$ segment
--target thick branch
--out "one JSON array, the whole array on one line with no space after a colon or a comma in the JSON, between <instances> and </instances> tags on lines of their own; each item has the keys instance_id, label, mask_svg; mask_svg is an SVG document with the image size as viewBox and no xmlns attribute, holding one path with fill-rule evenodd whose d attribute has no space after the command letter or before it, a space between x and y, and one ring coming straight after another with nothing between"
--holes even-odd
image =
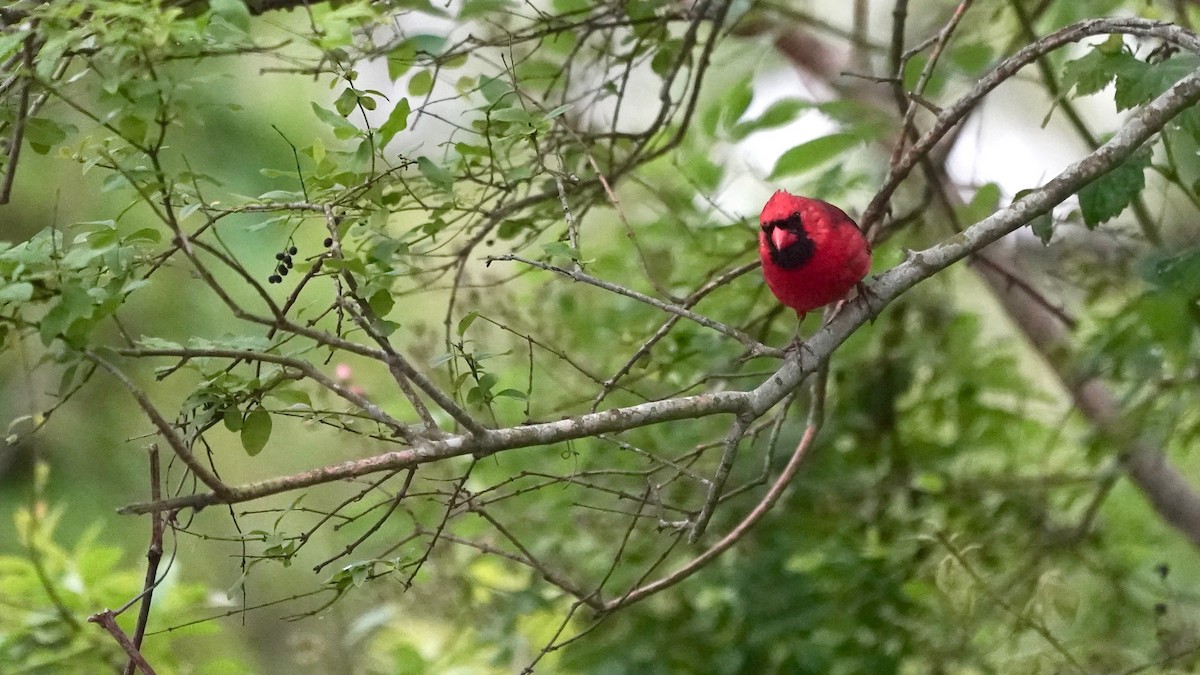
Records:
<instances>
[{"instance_id":1,"label":"thick branch","mask_svg":"<svg viewBox=\"0 0 1200 675\"><path fill-rule=\"evenodd\" d=\"M213 493L185 496L154 503L134 504L124 508L121 513L145 513L168 508L199 507L215 503L233 503L374 472L401 469L464 454L484 455L511 449L550 444L669 421L727 413L749 413L759 417L789 393L842 343L850 334L906 290L1045 213L1095 179L1119 165L1178 113L1200 99L1200 70L1188 75L1131 117L1109 141L1041 187L947 241L920 252L911 253L908 260L879 276L869 304L860 299L849 305L836 320L808 341L808 349L798 350L760 386L747 392L722 392L656 402L575 417L551 423L529 425L420 443L412 448L232 488L224 496Z\"/></svg>"},{"instance_id":2,"label":"thick branch","mask_svg":"<svg viewBox=\"0 0 1200 675\"><path fill-rule=\"evenodd\" d=\"M1126 419L1109 383L1098 377L1081 374L1073 363L1070 336L1061 322L1023 288L1008 283L1007 277L991 266L980 265L976 269L1032 346L1047 362L1066 390L1070 392L1079 410L1094 427L1123 450L1121 458L1131 479L1163 520L1184 534L1195 546L1200 546L1200 496L1183 476L1167 462L1159 447L1140 436L1131 437L1131 431L1137 427Z\"/></svg>"}]
</instances>

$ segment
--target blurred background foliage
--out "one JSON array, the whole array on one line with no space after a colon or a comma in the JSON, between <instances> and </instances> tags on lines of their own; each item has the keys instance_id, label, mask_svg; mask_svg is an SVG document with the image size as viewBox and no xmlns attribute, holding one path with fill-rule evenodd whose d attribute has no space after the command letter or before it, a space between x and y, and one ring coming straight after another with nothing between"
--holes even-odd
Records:
<instances>
[{"instance_id":1,"label":"blurred background foliage","mask_svg":"<svg viewBox=\"0 0 1200 675\"><path fill-rule=\"evenodd\" d=\"M10 203L0 208L0 419L10 422L0 464L0 628L0 672L93 672L121 667L120 649L86 616L130 601L140 592L148 518L114 516L115 508L148 498L145 451L155 432L126 390L80 355L87 349L231 346L299 355L403 421L417 417L381 363L238 320L179 254L147 274L172 242L175 221L236 262L210 269L233 300L257 311L300 288L294 314L309 325L369 344L366 332L331 307L340 272L359 281L372 326L480 420L502 427L692 393L754 387L777 367L715 331L681 320L612 386L605 385L669 317L655 308L497 256L512 255L588 273L661 298L685 298L722 273L754 260L756 208L777 186L829 200L860 214L882 178L901 116L855 89L873 85L836 73L797 78L772 41L787 29L812 37L849 71L885 75L893 5L875 2L856 25L847 2L462 1L305 2L16 2L4 11L5 129L26 125ZM557 445L422 466L399 507L389 511L406 475L375 476L177 516L143 653L162 672L498 673L502 672L663 673L1192 672L1200 639L1196 553L1121 476L1118 447L1077 412L1054 372L1023 340L968 267L955 266L906 294L840 348L832 362L824 425L811 456L776 509L733 549L691 579L611 615L596 616L522 560L533 558L576 587L617 595L695 555L668 523L688 517L714 468L727 419L687 420ZM1196 235L1198 126L1185 118L1100 195L1083 196L1005 242L1025 266L1015 272L1075 316L1073 368L1109 378L1135 433L1154 439L1184 475L1196 476ZM1063 105L1100 139L1121 123L1116 112L1142 104L1196 67L1195 55L1153 54L1155 44L1120 39L1058 51L989 98L1022 111L1014 120L986 106L973 117L949 162L968 225L1041 182L1087 149ZM233 485L394 450L398 440L320 386L270 381L270 371L217 359L124 358L105 350L182 429L203 429L194 448ZM1084 18L1129 14L1188 25L1200 15L1193 3L984 0L972 3L923 95L944 106L1031 38ZM810 401L804 392L748 435L710 531L722 534L744 517L798 442ZM795 330L751 269L697 301L695 310L777 346ZM915 179L895 198L896 230L874 253L878 272L951 232ZM937 34L959 3L909 2L908 47ZM1076 145L1037 164L993 158L1010 146L1039 148L1065 138ZM23 84L46 102L27 120L18 115ZM175 465L165 489L198 490ZM928 61L924 50L907 62L910 86ZM332 205L338 220L298 207L295 203ZM296 261L277 285L278 252ZM319 258L324 271L297 282ZM455 509L462 489L475 506Z\"/></svg>"}]
</instances>

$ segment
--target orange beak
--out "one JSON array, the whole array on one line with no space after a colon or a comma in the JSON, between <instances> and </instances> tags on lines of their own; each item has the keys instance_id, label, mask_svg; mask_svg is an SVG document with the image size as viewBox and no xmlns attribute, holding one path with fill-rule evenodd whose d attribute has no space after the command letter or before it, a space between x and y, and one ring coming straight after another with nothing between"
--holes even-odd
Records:
<instances>
[{"instance_id":1,"label":"orange beak","mask_svg":"<svg viewBox=\"0 0 1200 675\"><path fill-rule=\"evenodd\" d=\"M775 248L779 250L783 250L797 241L797 236L792 232L780 227L776 227L771 231L770 236Z\"/></svg>"}]
</instances>

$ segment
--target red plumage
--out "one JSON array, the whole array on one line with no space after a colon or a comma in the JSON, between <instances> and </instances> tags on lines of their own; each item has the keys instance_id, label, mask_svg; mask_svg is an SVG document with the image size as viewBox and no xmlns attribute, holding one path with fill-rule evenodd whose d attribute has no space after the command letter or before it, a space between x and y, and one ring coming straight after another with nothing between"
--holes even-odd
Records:
<instances>
[{"instance_id":1,"label":"red plumage","mask_svg":"<svg viewBox=\"0 0 1200 675\"><path fill-rule=\"evenodd\" d=\"M766 283L775 296L785 305L796 310L801 317L807 312L824 306L845 297L870 271L870 248L858 227L843 211L824 201L800 197L779 189L766 203L760 217L759 249Z\"/></svg>"}]
</instances>

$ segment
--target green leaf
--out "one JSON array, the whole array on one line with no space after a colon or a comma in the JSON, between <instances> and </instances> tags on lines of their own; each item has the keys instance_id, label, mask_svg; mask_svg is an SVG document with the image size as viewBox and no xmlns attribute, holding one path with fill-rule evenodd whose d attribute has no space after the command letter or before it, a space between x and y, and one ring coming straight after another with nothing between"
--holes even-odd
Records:
<instances>
[{"instance_id":1,"label":"green leaf","mask_svg":"<svg viewBox=\"0 0 1200 675\"><path fill-rule=\"evenodd\" d=\"M312 101L311 106L318 119L319 119L331 128L336 138L343 140L361 134L360 130L342 116L332 110L327 109L320 106L316 103Z\"/></svg>"},{"instance_id":2,"label":"green leaf","mask_svg":"<svg viewBox=\"0 0 1200 675\"><path fill-rule=\"evenodd\" d=\"M1041 240L1043 244L1049 244L1053 234L1053 219L1050 213L1046 213L1036 217L1028 223L1033 233ZM1015 203L1019 201L1033 190L1028 189L1017 191L1012 202Z\"/></svg>"},{"instance_id":3,"label":"green leaf","mask_svg":"<svg viewBox=\"0 0 1200 675\"><path fill-rule=\"evenodd\" d=\"M971 201L959 209L959 216L963 223L975 223L985 218L995 211L999 204L1000 198L1000 187L994 183L988 183L980 187L972 197Z\"/></svg>"},{"instance_id":4,"label":"green leaf","mask_svg":"<svg viewBox=\"0 0 1200 675\"><path fill-rule=\"evenodd\" d=\"M752 78L741 78L733 88L725 93L722 99L724 103L722 114L722 119L726 127L732 126L740 120L749 106L753 97Z\"/></svg>"},{"instance_id":5,"label":"green leaf","mask_svg":"<svg viewBox=\"0 0 1200 675\"><path fill-rule=\"evenodd\" d=\"M382 317L388 314L393 308L395 303L390 292L386 289L381 289L372 294L368 300L368 304L377 317Z\"/></svg>"},{"instance_id":6,"label":"green leaf","mask_svg":"<svg viewBox=\"0 0 1200 675\"><path fill-rule=\"evenodd\" d=\"M537 121L531 114L520 108L516 107L498 109L489 115L495 121L512 123L525 124L531 126Z\"/></svg>"},{"instance_id":7,"label":"green leaf","mask_svg":"<svg viewBox=\"0 0 1200 675\"><path fill-rule=\"evenodd\" d=\"M457 327L457 332L458 336L462 337L473 322L480 317L479 312L475 311L471 311L460 320Z\"/></svg>"},{"instance_id":8,"label":"green leaf","mask_svg":"<svg viewBox=\"0 0 1200 675\"><path fill-rule=\"evenodd\" d=\"M55 121L43 118L31 118L26 120L25 139L33 150L39 154L46 154L50 149L64 141L70 133L74 133L75 129L72 125L65 125Z\"/></svg>"},{"instance_id":9,"label":"green leaf","mask_svg":"<svg viewBox=\"0 0 1200 675\"><path fill-rule=\"evenodd\" d=\"M408 91L411 96L423 96L431 92L433 87L433 75L431 71L427 70L422 70L413 75L408 84Z\"/></svg>"},{"instance_id":10,"label":"green leaf","mask_svg":"<svg viewBox=\"0 0 1200 675\"><path fill-rule=\"evenodd\" d=\"M423 176L434 186L446 192L453 192L453 176L443 168L425 156L422 156L417 159L418 169Z\"/></svg>"},{"instance_id":11,"label":"green leaf","mask_svg":"<svg viewBox=\"0 0 1200 675\"><path fill-rule=\"evenodd\" d=\"M1078 194L1082 215L1087 227L1092 228L1119 215L1145 187L1144 169L1150 165L1151 155L1149 148L1142 148L1116 168L1081 189Z\"/></svg>"},{"instance_id":12,"label":"green leaf","mask_svg":"<svg viewBox=\"0 0 1200 675\"><path fill-rule=\"evenodd\" d=\"M311 398L307 392L301 390L288 387L278 387L270 391L267 395L281 401L290 406L303 406L311 408L312 404Z\"/></svg>"},{"instance_id":13,"label":"green leaf","mask_svg":"<svg viewBox=\"0 0 1200 675\"><path fill-rule=\"evenodd\" d=\"M22 303L31 300L34 288L32 284L27 282L17 282L1 287L0 288L0 304L12 302Z\"/></svg>"},{"instance_id":14,"label":"green leaf","mask_svg":"<svg viewBox=\"0 0 1200 675\"><path fill-rule=\"evenodd\" d=\"M335 110L343 117L348 117L356 108L358 101L358 94L353 88L348 87L343 90L334 103Z\"/></svg>"},{"instance_id":15,"label":"green leaf","mask_svg":"<svg viewBox=\"0 0 1200 675\"><path fill-rule=\"evenodd\" d=\"M462 21L489 15L495 12L507 10L510 4L508 0L465 0L459 13L459 20Z\"/></svg>"},{"instance_id":16,"label":"green leaf","mask_svg":"<svg viewBox=\"0 0 1200 675\"><path fill-rule=\"evenodd\" d=\"M663 40L659 43L650 63L651 69L656 75L666 77L675 66L680 57L680 52L683 45L682 41L678 39Z\"/></svg>"},{"instance_id":17,"label":"green leaf","mask_svg":"<svg viewBox=\"0 0 1200 675\"><path fill-rule=\"evenodd\" d=\"M796 99L784 99L773 104L757 118L738 123L730 129L730 135L733 140L740 140L758 131L780 127L796 120L800 113L813 107L809 102Z\"/></svg>"},{"instance_id":18,"label":"green leaf","mask_svg":"<svg viewBox=\"0 0 1200 675\"><path fill-rule=\"evenodd\" d=\"M551 120L563 114L575 106L572 104L563 104L553 109L546 113L544 120Z\"/></svg>"},{"instance_id":19,"label":"green leaf","mask_svg":"<svg viewBox=\"0 0 1200 675\"><path fill-rule=\"evenodd\" d=\"M482 78L480 82L479 89L480 93L489 105L493 106L513 92L512 86L506 81L500 78Z\"/></svg>"},{"instance_id":20,"label":"green leaf","mask_svg":"<svg viewBox=\"0 0 1200 675\"><path fill-rule=\"evenodd\" d=\"M1116 82L1114 100L1119 111L1127 110L1146 103L1166 91L1176 82L1195 70L1200 66L1200 57L1190 54L1174 56L1160 63L1146 63L1129 56L1116 73Z\"/></svg>"},{"instance_id":21,"label":"green leaf","mask_svg":"<svg viewBox=\"0 0 1200 675\"><path fill-rule=\"evenodd\" d=\"M230 432L236 433L242 430L243 426L243 417L239 409L235 407L230 407L225 409L222 416L224 425Z\"/></svg>"},{"instance_id":22,"label":"green leaf","mask_svg":"<svg viewBox=\"0 0 1200 675\"><path fill-rule=\"evenodd\" d=\"M534 228L534 223L531 219L514 218L503 221L497 229L497 237L503 240L510 240L515 237L522 231Z\"/></svg>"},{"instance_id":23,"label":"green leaf","mask_svg":"<svg viewBox=\"0 0 1200 675\"><path fill-rule=\"evenodd\" d=\"M240 437L243 447L248 455L252 457L260 453L266 445L270 437L272 429L272 420L270 414L259 406L245 416L241 429Z\"/></svg>"},{"instance_id":24,"label":"green leaf","mask_svg":"<svg viewBox=\"0 0 1200 675\"><path fill-rule=\"evenodd\" d=\"M137 341L137 344L144 349L153 350L179 350L184 347L179 343L152 336L144 336Z\"/></svg>"},{"instance_id":25,"label":"green leaf","mask_svg":"<svg viewBox=\"0 0 1200 675\"><path fill-rule=\"evenodd\" d=\"M400 132L407 128L407 119L411 111L410 105L407 98L401 98L393 108L388 118L381 126L379 130L380 134L380 147L385 146Z\"/></svg>"},{"instance_id":26,"label":"green leaf","mask_svg":"<svg viewBox=\"0 0 1200 675\"><path fill-rule=\"evenodd\" d=\"M724 166L709 159L705 154L695 153L681 161L679 168L682 174L690 180L701 193L711 193L716 191L724 175Z\"/></svg>"},{"instance_id":27,"label":"green leaf","mask_svg":"<svg viewBox=\"0 0 1200 675\"><path fill-rule=\"evenodd\" d=\"M122 238L122 243L128 244L145 243L155 244L160 242L162 238L162 233L158 229L146 227L148 228L142 228Z\"/></svg>"},{"instance_id":28,"label":"green leaf","mask_svg":"<svg viewBox=\"0 0 1200 675\"><path fill-rule=\"evenodd\" d=\"M542 248L550 257L564 257L576 261L580 260L580 254L578 250L571 246L567 242L559 241L543 244Z\"/></svg>"},{"instance_id":29,"label":"green leaf","mask_svg":"<svg viewBox=\"0 0 1200 675\"><path fill-rule=\"evenodd\" d=\"M1171 255L1150 256L1139 269L1142 278L1149 283L1163 289L1174 291L1185 297L1200 296L1200 248L1193 248Z\"/></svg>"},{"instance_id":30,"label":"green leaf","mask_svg":"<svg viewBox=\"0 0 1200 675\"><path fill-rule=\"evenodd\" d=\"M415 43L410 40L406 40L394 49L389 52L387 56L387 65L389 78L394 81L403 75L411 68L414 63L416 58L417 50Z\"/></svg>"},{"instance_id":31,"label":"green leaf","mask_svg":"<svg viewBox=\"0 0 1200 675\"><path fill-rule=\"evenodd\" d=\"M373 328L382 335L386 337L392 334L402 326L398 323L381 319L372 323Z\"/></svg>"},{"instance_id":32,"label":"green leaf","mask_svg":"<svg viewBox=\"0 0 1200 675\"><path fill-rule=\"evenodd\" d=\"M983 74L995 59L993 48L988 44L981 42L971 42L955 46L948 54L949 60L970 76L978 76Z\"/></svg>"},{"instance_id":33,"label":"green leaf","mask_svg":"<svg viewBox=\"0 0 1200 675\"><path fill-rule=\"evenodd\" d=\"M210 0L209 5L213 13L243 32L249 32L251 15L245 3L241 0Z\"/></svg>"},{"instance_id":34,"label":"green leaf","mask_svg":"<svg viewBox=\"0 0 1200 675\"><path fill-rule=\"evenodd\" d=\"M848 133L834 133L796 146L785 152L776 163L769 177L772 180L803 173L811 170L824 163L839 157L846 152L862 144L860 135Z\"/></svg>"},{"instance_id":35,"label":"green leaf","mask_svg":"<svg viewBox=\"0 0 1200 675\"><path fill-rule=\"evenodd\" d=\"M1123 51L1123 42L1121 36L1112 34L1104 44L1098 45L1084 56L1065 64L1062 83L1065 88L1074 87L1077 96L1085 96L1096 93L1105 88L1115 78L1115 67L1111 57Z\"/></svg>"},{"instance_id":36,"label":"green leaf","mask_svg":"<svg viewBox=\"0 0 1200 675\"><path fill-rule=\"evenodd\" d=\"M10 32L0 34L0 59L5 59L12 55L23 42L29 34L28 26L25 30L13 30Z\"/></svg>"}]
</instances>

